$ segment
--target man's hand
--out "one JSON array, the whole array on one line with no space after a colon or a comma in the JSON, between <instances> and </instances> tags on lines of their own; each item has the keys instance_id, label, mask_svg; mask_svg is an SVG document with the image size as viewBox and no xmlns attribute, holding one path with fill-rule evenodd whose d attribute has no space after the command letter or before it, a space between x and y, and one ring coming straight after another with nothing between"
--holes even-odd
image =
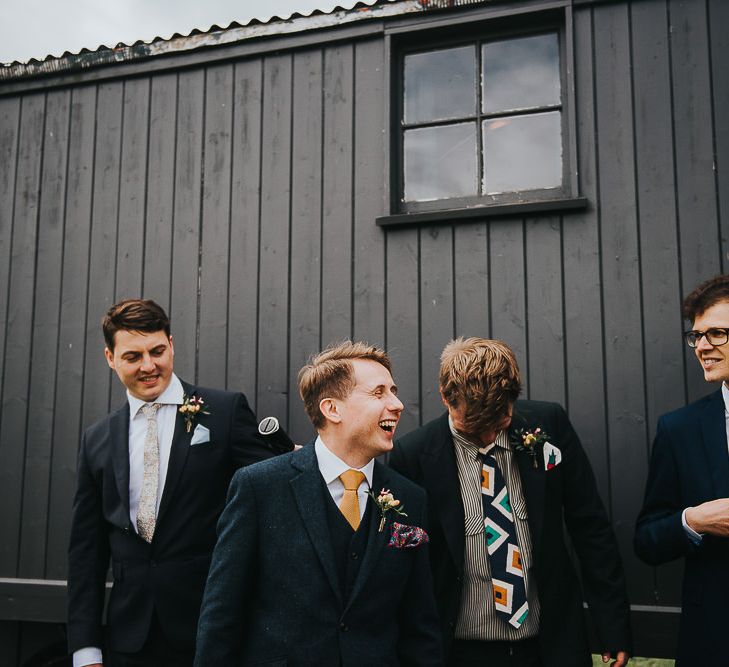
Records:
<instances>
[{"instance_id":1,"label":"man's hand","mask_svg":"<svg viewBox=\"0 0 729 667\"><path fill-rule=\"evenodd\" d=\"M627 651L618 651L615 661L611 663L611 667L624 667L628 664L629 655ZM612 652L606 652L602 654L602 661L607 664L612 658Z\"/></svg>"},{"instance_id":2,"label":"man's hand","mask_svg":"<svg viewBox=\"0 0 729 667\"><path fill-rule=\"evenodd\" d=\"M703 503L695 507L687 508L685 515L686 521L690 528L700 534L710 534L722 537L729 537L729 498L721 498Z\"/></svg>"}]
</instances>

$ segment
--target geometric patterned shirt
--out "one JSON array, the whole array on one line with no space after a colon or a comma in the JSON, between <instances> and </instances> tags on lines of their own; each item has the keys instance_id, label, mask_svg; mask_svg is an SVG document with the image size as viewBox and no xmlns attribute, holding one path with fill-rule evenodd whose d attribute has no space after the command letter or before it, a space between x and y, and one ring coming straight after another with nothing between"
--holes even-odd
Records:
<instances>
[{"instance_id":1,"label":"geometric patterned shirt","mask_svg":"<svg viewBox=\"0 0 729 667\"><path fill-rule=\"evenodd\" d=\"M514 518L524 571L529 612L522 626L518 630L497 617L494 603L487 544L484 532L484 513L481 489L481 477L482 463L478 456L479 447L454 429L449 416L449 425L452 434L465 520L465 536L464 567L460 609L455 630L455 639L489 641L516 641L538 636L540 609L533 566L531 536L528 525L526 506L518 468L505 431L500 431L494 444L494 455L501 470L507 487Z\"/></svg>"}]
</instances>

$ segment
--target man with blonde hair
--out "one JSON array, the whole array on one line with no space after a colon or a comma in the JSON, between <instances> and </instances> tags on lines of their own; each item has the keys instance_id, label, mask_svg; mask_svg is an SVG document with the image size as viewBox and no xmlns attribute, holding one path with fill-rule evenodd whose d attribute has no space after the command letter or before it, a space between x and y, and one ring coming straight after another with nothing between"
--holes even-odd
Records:
<instances>
[{"instance_id":1,"label":"man with blonde hair","mask_svg":"<svg viewBox=\"0 0 729 667\"><path fill-rule=\"evenodd\" d=\"M522 383L514 352L503 342L478 338L459 338L446 345L441 357L439 386L446 413L397 441L389 465L426 489L429 498L432 570L448 663L454 667L587 667L592 664L583 619L583 596L564 540L563 519L580 562L584 592L594 619L605 663L616 657L614 666L626 665L631 642L628 604L620 555L587 458L564 410L556 403L518 400Z\"/></svg>"},{"instance_id":2,"label":"man with blonde hair","mask_svg":"<svg viewBox=\"0 0 729 667\"><path fill-rule=\"evenodd\" d=\"M233 478L227 504L219 524L219 535L204 596L198 634L196 666L258 664L296 667L396 665L422 667L442 665L441 643L428 559L424 491L374 459L390 451L402 408L392 376L390 361L384 351L364 343L346 341L318 353L299 373L299 387L305 408L319 435L314 442L293 453L281 456L273 465L255 465Z\"/></svg>"}]
</instances>

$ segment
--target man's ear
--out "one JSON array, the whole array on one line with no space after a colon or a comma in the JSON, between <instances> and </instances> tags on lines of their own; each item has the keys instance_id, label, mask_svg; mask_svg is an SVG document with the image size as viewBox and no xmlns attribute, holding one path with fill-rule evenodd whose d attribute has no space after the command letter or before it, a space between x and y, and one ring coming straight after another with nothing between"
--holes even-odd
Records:
<instances>
[{"instance_id":1,"label":"man's ear","mask_svg":"<svg viewBox=\"0 0 729 667\"><path fill-rule=\"evenodd\" d=\"M330 398L323 398L319 404L319 408L322 414L328 422L339 423L343 420L336 399Z\"/></svg>"},{"instance_id":2,"label":"man's ear","mask_svg":"<svg viewBox=\"0 0 729 667\"><path fill-rule=\"evenodd\" d=\"M172 335L171 334L168 338L169 343L171 352L172 352L172 356L174 356L174 351Z\"/></svg>"},{"instance_id":3,"label":"man's ear","mask_svg":"<svg viewBox=\"0 0 729 667\"><path fill-rule=\"evenodd\" d=\"M113 352L107 347L105 347L104 350L105 357L109 366L112 370L115 370L114 360L113 356Z\"/></svg>"},{"instance_id":4,"label":"man's ear","mask_svg":"<svg viewBox=\"0 0 729 667\"><path fill-rule=\"evenodd\" d=\"M450 407L441 389L439 392L441 399L443 405L447 408L449 408Z\"/></svg>"}]
</instances>

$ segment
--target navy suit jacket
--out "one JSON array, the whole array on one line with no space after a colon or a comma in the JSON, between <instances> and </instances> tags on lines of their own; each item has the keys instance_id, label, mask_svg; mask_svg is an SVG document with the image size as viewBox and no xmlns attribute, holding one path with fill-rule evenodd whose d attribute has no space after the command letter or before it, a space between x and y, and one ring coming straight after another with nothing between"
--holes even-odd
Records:
<instances>
[{"instance_id":1,"label":"navy suit jacket","mask_svg":"<svg viewBox=\"0 0 729 667\"><path fill-rule=\"evenodd\" d=\"M637 520L634 544L637 555L648 564L656 565L684 557L685 568L677 659L677 665L729 665L724 641L729 610L729 539L706 535L698 546L684 532L681 516L684 509L710 500L729 497L729 464L724 401L719 390L687 406L662 416L659 420L653 446L644 502Z\"/></svg>"},{"instance_id":2,"label":"navy suit jacket","mask_svg":"<svg viewBox=\"0 0 729 667\"><path fill-rule=\"evenodd\" d=\"M602 650L631 650L632 644L628 604L622 565L614 535L597 490L593 473L582 446L563 409L558 404L534 401L516 401L510 432L540 428L550 436L549 441L562 451L562 463L547 471L541 458L536 468L530 453L515 451L526 504L533 549L531 578L536 581L541 608L539 637L541 661L545 667L590 667L591 662L583 611L583 596L564 536L563 519L580 562L585 598L589 604ZM446 647L452 643L459 612L464 564L464 515L453 442L446 414L399 439L390 457L391 466L426 489L431 517L431 557L436 595Z\"/></svg>"},{"instance_id":3,"label":"navy suit jacket","mask_svg":"<svg viewBox=\"0 0 729 667\"><path fill-rule=\"evenodd\" d=\"M230 479L237 468L274 455L258 434L256 421L243 394L198 387L182 382L186 396L202 396L210 414L199 414L194 421L209 428L211 441L190 446L193 433L188 433L182 414L177 414L167 474L153 539L148 545L134 530L129 517L129 402L84 431L79 455L77 490L74 501L69 551L68 596L68 640L70 652L88 646L103 647L102 617L107 573L111 562L114 583L107 612L108 645L113 651L132 652L140 650L147 636L154 610L167 638L183 650L193 651L199 610L215 537L215 525L223 508Z\"/></svg>"},{"instance_id":4,"label":"navy suit jacket","mask_svg":"<svg viewBox=\"0 0 729 667\"><path fill-rule=\"evenodd\" d=\"M384 530L380 532L377 510L370 523L367 543L351 594L345 599L341 590L324 503L332 502L318 467L312 443L300 450L238 471L232 481L227 504L219 522L218 537L201 610L195 667L262 665L273 667L394 667L400 665L423 667L442 665L441 647L430 575L427 544L412 548L388 547L393 521L421 526L425 523L425 495L422 489L375 461L373 489L389 488L409 516L389 516Z\"/></svg>"}]
</instances>

